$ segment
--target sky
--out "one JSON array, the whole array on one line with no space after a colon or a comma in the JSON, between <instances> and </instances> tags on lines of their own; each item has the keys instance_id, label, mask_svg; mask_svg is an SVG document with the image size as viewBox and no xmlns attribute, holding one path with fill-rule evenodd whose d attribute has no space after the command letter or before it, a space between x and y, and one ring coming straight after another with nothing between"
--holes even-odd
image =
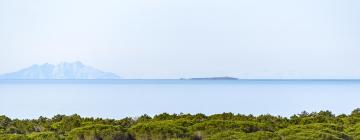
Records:
<instances>
[{"instance_id":1,"label":"sky","mask_svg":"<svg viewBox=\"0 0 360 140\"><path fill-rule=\"evenodd\" d=\"M34 64L69 62L79 61L102 70L115 73L124 78L179 78L219 76L250 77L289 77L293 76L308 77L360 77L360 8L360 1L356 0L210 0L42 0L0 0L0 73L4 73L16 71Z\"/></svg>"}]
</instances>

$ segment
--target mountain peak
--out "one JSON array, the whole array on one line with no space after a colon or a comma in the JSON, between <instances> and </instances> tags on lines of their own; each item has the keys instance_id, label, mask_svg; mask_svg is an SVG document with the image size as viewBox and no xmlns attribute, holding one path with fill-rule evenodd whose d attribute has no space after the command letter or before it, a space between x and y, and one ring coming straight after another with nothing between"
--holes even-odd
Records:
<instances>
[{"instance_id":1,"label":"mountain peak","mask_svg":"<svg viewBox=\"0 0 360 140\"><path fill-rule=\"evenodd\" d=\"M107 72L102 71L89 66L84 65L82 62L78 61L70 63L66 62L63 62L56 65L55 65L47 63L40 65L36 64L29 67L16 72L0 75L0 79L119 79L120 77L115 74Z\"/></svg>"}]
</instances>

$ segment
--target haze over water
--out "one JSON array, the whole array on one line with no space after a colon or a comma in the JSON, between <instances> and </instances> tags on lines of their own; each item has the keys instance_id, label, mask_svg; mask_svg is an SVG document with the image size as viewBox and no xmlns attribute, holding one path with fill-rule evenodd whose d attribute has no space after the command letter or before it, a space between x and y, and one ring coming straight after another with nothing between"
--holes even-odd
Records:
<instances>
[{"instance_id":1,"label":"haze over water","mask_svg":"<svg viewBox=\"0 0 360 140\"><path fill-rule=\"evenodd\" d=\"M330 110L337 114L344 113L350 113L350 111L360 106L360 80L240 80L156 80L76 80L49 80L45 81L33 80L29 81L15 80L0 80L0 113L13 118L36 118L40 116L52 117L57 114L72 114L76 113L82 116L110 118L122 118L128 116L135 117L146 113L152 115L165 112L172 113L199 113L212 114L226 112L257 115L269 113L275 115L289 116L299 113L304 110L309 112L313 111Z\"/></svg>"}]
</instances>

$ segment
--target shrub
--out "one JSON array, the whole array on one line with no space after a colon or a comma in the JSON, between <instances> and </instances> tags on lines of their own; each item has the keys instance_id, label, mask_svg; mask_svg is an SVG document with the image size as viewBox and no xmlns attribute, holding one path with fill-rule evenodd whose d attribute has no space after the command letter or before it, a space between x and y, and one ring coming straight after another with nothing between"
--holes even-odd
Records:
<instances>
[{"instance_id":1,"label":"shrub","mask_svg":"<svg viewBox=\"0 0 360 140\"><path fill-rule=\"evenodd\" d=\"M105 125L99 124L96 124L92 125L76 128L72 130L67 134L66 139L67 140L100 140L98 139L105 140L127 140L132 138L125 132L125 130L121 128L123 127L117 126Z\"/></svg>"},{"instance_id":2,"label":"shrub","mask_svg":"<svg viewBox=\"0 0 360 140\"><path fill-rule=\"evenodd\" d=\"M175 121L171 120L168 120L164 121L156 121L145 123L139 123L130 128L129 130L133 136L137 139L155 139L153 140L162 139L170 139L181 138L185 138L189 136L187 130L187 128L183 126L180 125L184 123L184 122Z\"/></svg>"},{"instance_id":3,"label":"shrub","mask_svg":"<svg viewBox=\"0 0 360 140\"><path fill-rule=\"evenodd\" d=\"M59 136L52 132L35 132L37 133L32 133L28 135L27 136L29 140L61 140L60 136Z\"/></svg>"},{"instance_id":4,"label":"shrub","mask_svg":"<svg viewBox=\"0 0 360 140\"><path fill-rule=\"evenodd\" d=\"M221 132L214 135L207 139L210 140L246 140L281 140L281 137L275 133L266 131L259 131L251 133L237 132L231 131L227 131L225 132Z\"/></svg>"},{"instance_id":5,"label":"shrub","mask_svg":"<svg viewBox=\"0 0 360 140\"><path fill-rule=\"evenodd\" d=\"M214 120L210 120L212 121L207 121L200 123L195 124L192 126L191 126L190 130L192 133L193 134L198 136L199 137L205 138L209 137L209 136L220 132L227 131L242 132L249 133L259 131L274 131L270 128L272 127L268 127L261 123L252 122L246 121L230 121Z\"/></svg>"},{"instance_id":6,"label":"shrub","mask_svg":"<svg viewBox=\"0 0 360 140\"><path fill-rule=\"evenodd\" d=\"M332 124L314 123L316 124L300 125L290 126L290 127L280 130L277 132L282 138L291 140L292 139L319 139L333 140L344 139L350 139L350 137L344 133L342 127L338 126L339 125Z\"/></svg>"}]
</instances>

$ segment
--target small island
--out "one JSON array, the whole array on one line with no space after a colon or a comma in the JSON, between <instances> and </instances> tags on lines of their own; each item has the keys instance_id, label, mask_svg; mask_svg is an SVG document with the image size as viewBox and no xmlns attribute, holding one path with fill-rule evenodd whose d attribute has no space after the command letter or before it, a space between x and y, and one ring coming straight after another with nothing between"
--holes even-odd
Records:
<instances>
[{"instance_id":1,"label":"small island","mask_svg":"<svg viewBox=\"0 0 360 140\"><path fill-rule=\"evenodd\" d=\"M198 78L191 78L188 80L240 80L238 78L230 77L225 76L227 77L212 77Z\"/></svg>"}]
</instances>

